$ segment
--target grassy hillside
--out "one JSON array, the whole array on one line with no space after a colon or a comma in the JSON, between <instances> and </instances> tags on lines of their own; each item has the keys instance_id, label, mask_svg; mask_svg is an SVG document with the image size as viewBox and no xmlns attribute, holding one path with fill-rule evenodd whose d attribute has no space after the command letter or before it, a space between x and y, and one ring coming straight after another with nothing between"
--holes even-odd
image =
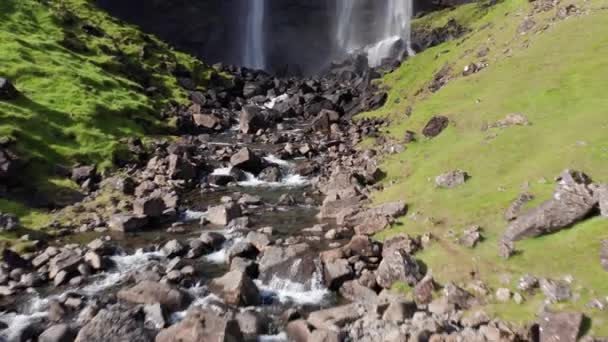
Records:
<instances>
[{"instance_id":1,"label":"grassy hillside","mask_svg":"<svg viewBox=\"0 0 608 342\"><path fill-rule=\"evenodd\" d=\"M524 188L536 195L535 205L548 198L553 191L553 178L566 168L585 170L596 181L608 181L608 57L608 0L564 1L556 8L545 11L533 11L534 4L524 0L505 0L491 7L480 4L471 4L420 19L414 24L418 27L443 25L452 17L472 30L462 38L427 50L406 62L397 72L387 76L384 82L391 89L386 107L368 116L388 116L394 121L387 134L397 140L402 140L406 130L418 132L418 140L401 153L387 157L384 164L387 174L384 191L375 195L378 202L404 199L411 204L410 214L391 229L379 235L379 239L398 232L432 232L440 240L419 255L440 281L452 280L469 281L472 271L494 288L508 287L514 291L517 279L525 273L558 278L573 275L573 290L581 298L559 307L583 310L592 320L591 333L608 336L608 314L585 306L591 298L605 298L608 294L608 273L601 269L598 256L600 240L608 237L608 219L595 218L556 234L519 243L517 247L522 253L508 260L499 259L497 252L497 240L507 226L502 213ZM499 316L518 321L532 320L541 307L542 295L538 295L521 304L496 305L490 306ZM445 190L434 188L434 177L452 169L465 169L472 177L465 185L455 189ZM458 234L475 223L484 228L486 240L473 250L456 244L450 230ZM425 139L420 133L427 121L435 114L447 115L453 123L436 139ZM528 118L532 125L483 129L510 113L520 113ZM452 80L435 94L428 91L428 84L435 74L446 65L451 67ZM462 77L464 65L486 60L488 67L473 75ZM562 19L557 16L558 10L571 4L577 6L579 14ZM519 28L530 13L536 25L525 34ZM483 47L490 50L485 58L476 56ZM411 118L405 115L407 107L412 107Z\"/></svg>"},{"instance_id":2,"label":"grassy hillside","mask_svg":"<svg viewBox=\"0 0 608 342\"><path fill-rule=\"evenodd\" d=\"M75 186L52 172L56 165L71 167L75 162L97 164L101 169L108 168L121 147L120 138L166 132L168 119L161 117L164 107L187 100L187 92L178 86L176 75L193 78L199 85L204 85L210 69L191 57L175 51L155 38L116 20L95 7L90 0L37 1L33 0L1 0L0 5L0 76L11 79L24 96L15 101L0 102L0 137L17 141L20 154L29 160L26 186L47 195L67 190ZM0 211L18 212L29 226L42 226L46 220L15 201L0 200Z\"/></svg>"}]
</instances>

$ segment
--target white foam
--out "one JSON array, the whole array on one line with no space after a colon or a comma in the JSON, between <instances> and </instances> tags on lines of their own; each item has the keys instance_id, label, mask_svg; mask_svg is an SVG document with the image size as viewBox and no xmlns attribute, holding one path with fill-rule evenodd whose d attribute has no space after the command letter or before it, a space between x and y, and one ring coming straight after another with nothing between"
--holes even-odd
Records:
<instances>
[{"instance_id":1,"label":"white foam","mask_svg":"<svg viewBox=\"0 0 608 342\"><path fill-rule=\"evenodd\" d=\"M287 94L282 94L282 95L275 97L272 98L264 104L265 107L271 109L272 109L275 107L277 103L280 103L285 101L289 99L289 95Z\"/></svg>"},{"instance_id":2,"label":"white foam","mask_svg":"<svg viewBox=\"0 0 608 342\"><path fill-rule=\"evenodd\" d=\"M281 159L276 156L272 154L265 156L264 159L271 163L278 165L281 167L289 168L292 166L291 165L288 161Z\"/></svg>"},{"instance_id":3,"label":"white foam","mask_svg":"<svg viewBox=\"0 0 608 342\"><path fill-rule=\"evenodd\" d=\"M316 272L309 287L302 283L298 283L288 279L285 279L274 276L267 285L258 280L255 281L261 291L263 296L266 297L276 298L281 303L293 303L301 305L311 305L320 304L328 301L331 295L331 292L321 284L320 278Z\"/></svg>"},{"instance_id":4,"label":"white foam","mask_svg":"<svg viewBox=\"0 0 608 342\"><path fill-rule=\"evenodd\" d=\"M203 217L207 216L207 212L199 211L197 211L188 209L183 213L182 218L182 220L187 222L192 221L198 221Z\"/></svg>"},{"instance_id":5,"label":"white foam","mask_svg":"<svg viewBox=\"0 0 608 342\"><path fill-rule=\"evenodd\" d=\"M281 332L281 333L273 335L261 335L257 337L257 341L260 342L287 342L288 340L287 334L285 332Z\"/></svg>"},{"instance_id":6,"label":"white foam","mask_svg":"<svg viewBox=\"0 0 608 342\"><path fill-rule=\"evenodd\" d=\"M6 338L6 341L15 341L19 340L21 331L29 326L31 322L41 320L47 316L48 316L48 312L36 312L32 314L28 314L0 313L0 322L5 322L9 327L0 333L0 341L3 341L2 337Z\"/></svg>"}]
</instances>

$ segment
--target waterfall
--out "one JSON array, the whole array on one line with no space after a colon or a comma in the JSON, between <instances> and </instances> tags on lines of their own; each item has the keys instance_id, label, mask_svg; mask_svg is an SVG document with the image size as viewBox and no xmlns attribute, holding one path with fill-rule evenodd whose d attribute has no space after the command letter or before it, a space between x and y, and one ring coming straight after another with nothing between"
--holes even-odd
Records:
<instances>
[{"instance_id":1,"label":"waterfall","mask_svg":"<svg viewBox=\"0 0 608 342\"><path fill-rule=\"evenodd\" d=\"M337 7L336 41L339 49L342 53L351 53L357 50L362 50L367 53L370 66L379 66L383 59L389 57L397 57L404 53L413 55L414 53L410 46L411 34L411 19L413 12L413 0L389 0L370 2L360 5L354 0L338 0ZM357 11L371 10L374 16L370 18L360 17ZM371 35L363 37L364 34L372 31Z\"/></svg>"},{"instance_id":2,"label":"waterfall","mask_svg":"<svg viewBox=\"0 0 608 342\"><path fill-rule=\"evenodd\" d=\"M265 0L247 0L248 4L247 8L246 41L242 64L245 66L256 69L266 69L265 52L264 28L265 6Z\"/></svg>"}]
</instances>

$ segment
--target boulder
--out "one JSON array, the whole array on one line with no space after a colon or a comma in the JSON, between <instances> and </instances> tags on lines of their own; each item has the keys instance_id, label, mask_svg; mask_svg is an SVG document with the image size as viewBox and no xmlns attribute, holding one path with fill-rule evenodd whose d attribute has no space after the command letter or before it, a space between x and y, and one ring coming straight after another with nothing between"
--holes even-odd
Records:
<instances>
[{"instance_id":1,"label":"boulder","mask_svg":"<svg viewBox=\"0 0 608 342\"><path fill-rule=\"evenodd\" d=\"M171 154L167 157L168 161L168 175L173 179L179 179L188 181L194 179L197 175L197 169L195 164L190 161L186 158L175 154Z\"/></svg>"},{"instance_id":2,"label":"boulder","mask_svg":"<svg viewBox=\"0 0 608 342\"><path fill-rule=\"evenodd\" d=\"M577 342L581 331L583 319L583 313L567 312L551 313L547 312L542 314L539 320L539 324L540 342Z\"/></svg>"},{"instance_id":3,"label":"boulder","mask_svg":"<svg viewBox=\"0 0 608 342\"><path fill-rule=\"evenodd\" d=\"M448 127L450 121L446 116L436 115L438 116L433 116L425 126L422 132L425 137L429 138L433 138L439 135L442 131Z\"/></svg>"},{"instance_id":4,"label":"boulder","mask_svg":"<svg viewBox=\"0 0 608 342\"><path fill-rule=\"evenodd\" d=\"M512 221L516 219L520 214L526 203L530 202L534 199L534 195L526 192L519 195L510 205L505 212L504 216L507 221Z\"/></svg>"},{"instance_id":5,"label":"boulder","mask_svg":"<svg viewBox=\"0 0 608 342\"><path fill-rule=\"evenodd\" d=\"M79 264L83 263L83 257L77 253L71 250L66 249L51 259L49 263L49 276L52 280L59 274L63 271L67 274L71 274L77 272Z\"/></svg>"},{"instance_id":6,"label":"boulder","mask_svg":"<svg viewBox=\"0 0 608 342\"><path fill-rule=\"evenodd\" d=\"M82 327L77 336L75 342L99 342L118 341L141 342L151 342L155 340L144 326L144 317L140 313L124 309L117 305L114 305L107 309L103 309L98 312L95 317Z\"/></svg>"},{"instance_id":7,"label":"boulder","mask_svg":"<svg viewBox=\"0 0 608 342\"><path fill-rule=\"evenodd\" d=\"M221 205L209 207L207 214L207 218L212 224L221 225L227 225L231 221L241 216L242 214L241 209L239 205L233 202L229 202Z\"/></svg>"},{"instance_id":8,"label":"boulder","mask_svg":"<svg viewBox=\"0 0 608 342\"><path fill-rule=\"evenodd\" d=\"M433 294L436 288L435 283L433 278L430 274L426 274L424 278L417 283L414 289L414 299L417 304L421 305L430 303L433 299Z\"/></svg>"},{"instance_id":9,"label":"boulder","mask_svg":"<svg viewBox=\"0 0 608 342\"><path fill-rule=\"evenodd\" d=\"M255 259L259 253L258 249L254 245L249 242L245 241L238 241L231 246L228 251L228 259L231 261L233 258L238 257L248 259Z\"/></svg>"},{"instance_id":10,"label":"boulder","mask_svg":"<svg viewBox=\"0 0 608 342\"><path fill-rule=\"evenodd\" d=\"M420 266L415 259L404 251L399 249L394 249L391 253L387 253L384 257L379 266L377 272L377 283L382 287L388 289L397 281L401 281L413 286L423 277Z\"/></svg>"},{"instance_id":11,"label":"boulder","mask_svg":"<svg viewBox=\"0 0 608 342\"><path fill-rule=\"evenodd\" d=\"M313 341L312 338L312 328L310 324L305 320L301 319L297 319L292 321L288 323L286 330L287 335L290 341L299 342L309 342Z\"/></svg>"},{"instance_id":12,"label":"boulder","mask_svg":"<svg viewBox=\"0 0 608 342\"><path fill-rule=\"evenodd\" d=\"M338 331L347 325L354 322L363 316L366 312L365 308L359 304L347 304L313 312L308 317L308 323L317 329L334 331Z\"/></svg>"},{"instance_id":13,"label":"boulder","mask_svg":"<svg viewBox=\"0 0 608 342\"><path fill-rule=\"evenodd\" d=\"M261 251L272 243L269 236L267 234L251 231L253 232L249 232L246 238L249 242L257 248L257 250Z\"/></svg>"},{"instance_id":14,"label":"boulder","mask_svg":"<svg viewBox=\"0 0 608 342\"><path fill-rule=\"evenodd\" d=\"M261 256L258 261L261 273L277 265L282 264L296 257L309 251L310 245L303 243L302 244L292 245L286 247L274 246L269 246L264 249Z\"/></svg>"},{"instance_id":15,"label":"boulder","mask_svg":"<svg viewBox=\"0 0 608 342\"><path fill-rule=\"evenodd\" d=\"M80 185L84 183L86 181L90 179L95 179L98 177L97 172L95 166L90 165L88 166L82 166L76 167L72 170L71 179L75 182Z\"/></svg>"},{"instance_id":16,"label":"boulder","mask_svg":"<svg viewBox=\"0 0 608 342\"><path fill-rule=\"evenodd\" d=\"M230 158L230 162L232 166L244 171L250 172L256 175L260 173L264 168L264 164L261 158L248 148L244 147Z\"/></svg>"},{"instance_id":17,"label":"boulder","mask_svg":"<svg viewBox=\"0 0 608 342\"><path fill-rule=\"evenodd\" d=\"M221 120L214 115L210 114L193 114L192 116L194 124L197 128L209 130L219 130L222 128L221 124Z\"/></svg>"},{"instance_id":18,"label":"boulder","mask_svg":"<svg viewBox=\"0 0 608 342\"><path fill-rule=\"evenodd\" d=\"M186 247L181 243L177 240L173 239L173 240L168 241L162 248L163 253L168 257L171 258L185 254L186 251Z\"/></svg>"},{"instance_id":19,"label":"boulder","mask_svg":"<svg viewBox=\"0 0 608 342\"><path fill-rule=\"evenodd\" d=\"M135 232L142 228L148 223L148 219L146 216L125 214L115 214L109 219L108 226L110 230L128 233L129 232Z\"/></svg>"},{"instance_id":20,"label":"boulder","mask_svg":"<svg viewBox=\"0 0 608 342\"><path fill-rule=\"evenodd\" d=\"M157 218L162 216L166 208L165 202L161 197L157 196L147 196L149 197L139 198L134 201L133 206L134 213L139 216L145 216L153 218Z\"/></svg>"},{"instance_id":21,"label":"boulder","mask_svg":"<svg viewBox=\"0 0 608 342\"><path fill-rule=\"evenodd\" d=\"M132 287L120 289L116 297L127 302L138 304L154 304L158 303L172 311L177 311L186 307L189 303L189 299L187 295L179 289L167 284L152 281L144 280Z\"/></svg>"},{"instance_id":22,"label":"boulder","mask_svg":"<svg viewBox=\"0 0 608 342\"><path fill-rule=\"evenodd\" d=\"M324 263L324 275L325 283L327 287L333 290L338 290L346 280L352 279L354 275L353 269L352 268L346 259L338 259L333 261Z\"/></svg>"},{"instance_id":23,"label":"boulder","mask_svg":"<svg viewBox=\"0 0 608 342\"><path fill-rule=\"evenodd\" d=\"M76 332L67 325L65 324L57 324L59 325L54 325L45 330L38 338L38 342L73 342L76 337Z\"/></svg>"},{"instance_id":24,"label":"boulder","mask_svg":"<svg viewBox=\"0 0 608 342\"><path fill-rule=\"evenodd\" d=\"M229 271L238 271L246 273L249 277L253 279L258 277L259 271L258 264L253 260L239 257L235 257L231 259L230 267Z\"/></svg>"},{"instance_id":25,"label":"boulder","mask_svg":"<svg viewBox=\"0 0 608 342\"><path fill-rule=\"evenodd\" d=\"M558 185L551 199L532 209L520 216L508 226L503 236L503 240L510 241L514 241L555 232L568 227L587 217L597 206L598 200L591 189L591 180L583 173L567 170L563 172L558 181Z\"/></svg>"},{"instance_id":26,"label":"boulder","mask_svg":"<svg viewBox=\"0 0 608 342\"><path fill-rule=\"evenodd\" d=\"M237 321L226 316L221 316L211 310L200 308L189 310L185 318L181 321L159 332L155 340L157 342L197 342L201 341L210 342L232 342L243 341L243 336Z\"/></svg>"},{"instance_id":27,"label":"boulder","mask_svg":"<svg viewBox=\"0 0 608 342\"><path fill-rule=\"evenodd\" d=\"M0 181L7 185L10 184L18 184L22 180L21 173L22 168L23 164L20 158L12 151L7 148L0 148Z\"/></svg>"},{"instance_id":28,"label":"boulder","mask_svg":"<svg viewBox=\"0 0 608 342\"><path fill-rule=\"evenodd\" d=\"M356 235L351 238L349 243L345 246L343 248L344 253L349 257L352 256L359 256L368 258L371 257L378 257L381 255L382 249L381 245L373 241L369 236L363 235Z\"/></svg>"},{"instance_id":29,"label":"boulder","mask_svg":"<svg viewBox=\"0 0 608 342\"><path fill-rule=\"evenodd\" d=\"M470 177L466 171L458 170L453 170L440 175L435 178L435 183L436 187L441 188L454 188L463 184L467 181Z\"/></svg>"},{"instance_id":30,"label":"boulder","mask_svg":"<svg viewBox=\"0 0 608 342\"><path fill-rule=\"evenodd\" d=\"M600 208L600 212L603 217L608 217L608 184L601 184L596 191L598 195L599 206Z\"/></svg>"},{"instance_id":31,"label":"boulder","mask_svg":"<svg viewBox=\"0 0 608 342\"><path fill-rule=\"evenodd\" d=\"M205 244L209 246L214 250L220 249L222 245L226 239L221 233L207 231L202 233L199 239Z\"/></svg>"},{"instance_id":32,"label":"boulder","mask_svg":"<svg viewBox=\"0 0 608 342\"><path fill-rule=\"evenodd\" d=\"M312 125L313 129L318 132L322 132L326 133L330 131L330 127L332 123L335 123L339 121L340 117L339 113L335 111L327 109L322 109L319 113L313 120Z\"/></svg>"},{"instance_id":33,"label":"boulder","mask_svg":"<svg viewBox=\"0 0 608 342\"><path fill-rule=\"evenodd\" d=\"M387 216L379 215L371 215L363 218L354 228L356 234L361 235L373 235L381 231L390 226L391 220Z\"/></svg>"},{"instance_id":34,"label":"boulder","mask_svg":"<svg viewBox=\"0 0 608 342\"><path fill-rule=\"evenodd\" d=\"M248 134L255 134L259 130L268 128L271 123L268 117L264 113L262 109L256 106L248 105L243 107L240 114L239 119L239 129L241 133Z\"/></svg>"},{"instance_id":35,"label":"boulder","mask_svg":"<svg viewBox=\"0 0 608 342\"><path fill-rule=\"evenodd\" d=\"M259 291L256 285L245 272L235 270L227 273L223 276L212 280L209 286L210 291L224 300L224 302L230 305L243 306L259 305L261 303L261 299Z\"/></svg>"},{"instance_id":36,"label":"boulder","mask_svg":"<svg viewBox=\"0 0 608 342\"><path fill-rule=\"evenodd\" d=\"M278 166L272 165L265 168L259 173L258 178L263 181L270 182L280 182L282 175L281 169Z\"/></svg>"},{"instance_id":37,"label":"boulder","mask_svg":"<svg viewBox=\"0 0 608 342\"><path fill-rule=\"evenodd\" d=\"M368 287L364 286L357 280L348 280L350 281L345 281L339 289L340 295L346 299L353 302L372 303L378 298L376 292Z\"/></svg>"},{"instance_id":38,"label":"boulder","mask_svg":"<svg viewBox=\"0 0 608 342\"><path fill-rule=\"evenodd\" d=\"M12 83L7 79L2 77L0 77L0 100L5 101L12 100L16 99L19 95L19 93Z\"/></svg>"},{"instance_id":39,"label":"boulder","mask_svg":"<svg viewBox=\"0 0 608 342\"><path fill-rule=\"evenodd\" d=\"M542 292L545 296L548 301L552 303L564 302L570 300L572 297L572 292L569 284L564 281L558 280L545 279L541 279L539 283L540 283L540 288Z\"/></svg>"},{"instance_id":40,"label":"boulder","mask_svg":"<svg viewBox=\"0 0 608 342\"><path fill-rule=\"evenodd\" d=\"M6 232L15 230L20 224L19 218L16 215L5 213L0 212L0 232Z\"/></svg>"},{"instance_id":41,"label":"boulder","mask_svg":"<svg viewBox=\"0 0 608 342\"><path fill-rule=\"evenodd\" d=\"M270 321L265 315L259 312L252 310L248 310L237 313L235 318L239 326L244 338L247 340L257 340L258 335L260 335L268 333Z\"/></svg>"},{"instance_id":42,"label":"boulder","mask_svg":"<svg viewBox=\"0 0 608 342\"><path fill-rule=\"evenodd\" d=\"M447 301L448 305L452 305L459 309L464 310L468 309L477 304L476 298L471 294L453 283L450 282L444 286L443 293L444 291L444 297Z\"/></svg>"},{"instance_id":43,"label":"boulder","mask_svg":"<svg viewBox=\"0 0 608 342\"><path fill-rule=\"evenodd\" d=\"M8 266L9 270L20 269L26 269L30 267L30 262L29 262L23 258L17 253L5 247L2 251L2 261Z\"/></svg>"}]
</instances>

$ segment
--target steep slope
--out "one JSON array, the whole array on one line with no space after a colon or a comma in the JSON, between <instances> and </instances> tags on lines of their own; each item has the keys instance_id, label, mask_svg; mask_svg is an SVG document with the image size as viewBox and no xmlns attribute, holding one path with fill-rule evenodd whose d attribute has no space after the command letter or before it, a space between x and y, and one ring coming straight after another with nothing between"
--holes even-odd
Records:
<instances>
[{"instance_id":1,"label":"steep slope","mask_svg":"<svg viewBox=\"0 0 608 342\"><path fill-rule=\"evenodd\" d=\"M5 0L0 3L0 76L12 81L22 95L15 101L0 101L0 136L3 142L15 140L18 155L29 162L21 186L26 194L39 193L33 197L56 199L60 193L69 193L74 186L56 171L58 166L68 168L77 163L96 163L101 170L110 167L122 150L121 138L166 132L169 121L162 117L164 110L187 99L187 92L179 86L177 77L191 79L199 85L203 85L209 70L204 64L184 54L176 52L152 36L148 35L109 16L87 0L49 1L19 0ZM45 217L29 216L31 212L17 201L0 199L0 211L16 212L24 217L26 226L41 226Z\"/></svg>"},{"instance_id":2,"label":"steep slope","mask_svg":"<svg viewBox=\"0 0 608 342\"><path fill-rule=\"evenodd\" d=\"M507 287L515 291L518 278L526 273L555 278L571 277L576 300L552 307L580 309L592 318L591 333L608 335L608 313L586 306L592 298L603 298L608 294L607 273L600 267L599 256L600 240L608 237L608 221L601 218L590 219L567 230L543 237L524 241L516 246L522 252L506 261L498 257L498 240L507 225L502 213L524 189L537 197L529 206L534 206L549 198L554 187L553 180L565 168L583 170L599 182L608 182L608 141L605 136L608 125L608 98L605 94L608 76L608 2L599 0L554 2L546 1L505 0L493 6L484 3L467 5L418 19L416 29L444 26L451 18L471 30L461 38L429 49L404 63L398 71L387 76L384 83L390 88L389 100L384 108L368 116L389 116L394 121L386 134L398 141L403 141L406 130L418 132L418 141L407 145L405 151L387 157L384 163L387 175L384 181L385 190L376 195L377 202L404 199L411 204L409 215L378 237L383 238L399 232L411 233L432 232L439 240L419 255L440 281L453 280L467 282L474 278L483 280L493 288ZM530 321L541 308L542 294L526 298L526 303L494 305L495 312L504 318L517 321ZM464 169L472 176L467 183L455 189L437 189L434 184L435 176L454 169ZM481 225L486 239L473 250L456 244L454 237L472 225ZM432 116L439 114L449 117L451 125L435 139L424 138L420 132ZM491 125L511 113L520 113L530 121L530 125L491 129ZM448 83L434 93L429 89L431 81L443 69ZM487 68L466 77L462 75L464 67L471 63L488 63Z\"/></svg>"}]
</instances>

